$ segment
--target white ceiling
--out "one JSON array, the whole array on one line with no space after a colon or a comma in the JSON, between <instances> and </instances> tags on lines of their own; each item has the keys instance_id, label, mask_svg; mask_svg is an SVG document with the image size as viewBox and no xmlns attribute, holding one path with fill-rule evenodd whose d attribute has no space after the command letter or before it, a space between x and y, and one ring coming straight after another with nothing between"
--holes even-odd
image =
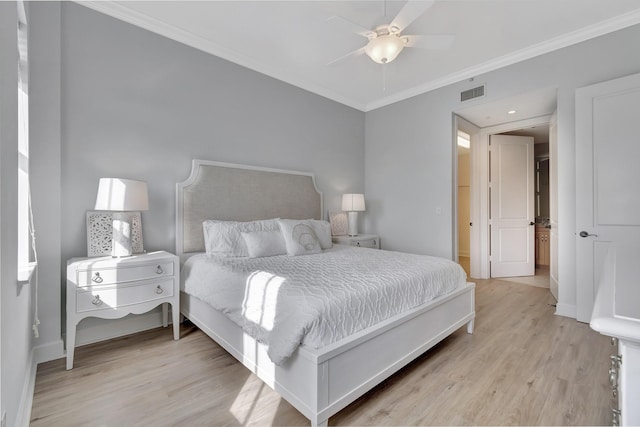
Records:
<instances>
[{"instance_id":1,"label":"white ceiling","mask_svg":"<svg viewBox=\"0 0 640 427\"><path fill-rule=\"evenodd\" d=\"M328 63L365 45L367 39L328 19L337 16L367 28L389 23L402 8L406 1L235 1L79 1L83 5L163 35L262 73L363 111L367 111L513 63L623 28L640 23L640 0L439 0L406 29L402 34L454 34L455 40L452 47L446 51L406 48L395 61L384 66L373 62L365 55L348 57L332 65Z\"/></svg>"}]
</instances>

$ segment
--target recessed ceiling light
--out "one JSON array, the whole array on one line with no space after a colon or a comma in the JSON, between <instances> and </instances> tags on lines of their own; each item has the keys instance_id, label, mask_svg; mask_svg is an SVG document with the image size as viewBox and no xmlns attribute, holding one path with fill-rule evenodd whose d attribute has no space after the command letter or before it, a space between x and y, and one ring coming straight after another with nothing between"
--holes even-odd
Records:
<instances>
[{"instance_id":1,"label":"recessed ceiling light","mask_svg":"<svg viewBox=\"0 0 640 427\"><path fill-rule=\"evenodd\" d=\"M512 115L517 113L517 110L509 110L507 113L507 114Z\"/></svg>"}]
</instances>

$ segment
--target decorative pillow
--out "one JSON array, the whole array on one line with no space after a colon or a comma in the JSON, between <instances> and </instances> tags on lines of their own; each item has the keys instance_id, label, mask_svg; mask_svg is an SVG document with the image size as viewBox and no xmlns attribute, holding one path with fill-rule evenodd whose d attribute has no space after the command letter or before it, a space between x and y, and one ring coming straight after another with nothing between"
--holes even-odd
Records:
<instances>
[{"instance_id":1,"label":"decorative pillow","mask_svg":"<svg viewBox=\"0 0 640 427\"><path fill-rule=\"evenodd\" d=\"M309 221L320 243L322 249L328 249L332 248L332 239L331 226L329 222L324 220L319 220L311 219L307 221Z\"/></svg>"},{"instance_id":2,"label":"decorative pillow","mask_svg":"<svg viewBox=\"0 0 640 427\"><path fill-rule=\"evenodd\" d=\"M246 245L248 252L250 258L274 256L286 254L287 252L285 241L280 230L275 231L263 231L241 232L242 237Z\"/></svg>"},{"instance_id":3,"label":"decorative pillow","mask_svg":"<svg viewBox=\"0 0 640 427\"><path fill-rule=\"evenodd\" d=\"M209 254L244 257L249 256L247 246L240 232L263 231L276 231L279 229L277 219L246 222L207 220L203 222L203 227L206 253Z\"/></svg>"},{"instance_id":4,"label":"decorative pillow","mask_svg":"<svg viewBox=\"0 0 640 427\"><path fill-rule=\"evenodd\" d=\"M279 219L278 223L286 244L287 254L292 256L312 254L321 252L321 246L312 226L308 220L287 220Z\"/></svg>"}]
</instances>

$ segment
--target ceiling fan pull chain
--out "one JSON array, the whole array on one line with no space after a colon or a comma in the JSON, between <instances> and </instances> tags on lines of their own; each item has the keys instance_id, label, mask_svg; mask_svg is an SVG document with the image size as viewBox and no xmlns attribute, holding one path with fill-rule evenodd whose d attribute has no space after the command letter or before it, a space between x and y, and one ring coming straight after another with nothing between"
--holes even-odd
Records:
<instances>
[{"instance_id":1,"label":"ceiling fan pull chain","mask_svg":"<svg viewBox=\"0 0 640 427\"><path fill-rule=\"evenodd\" d=\"M387 64L382 64L382 78L383 82L382 89L383 87L383 92L386 92L386 84Z\"/></svg>"}]
</instances>

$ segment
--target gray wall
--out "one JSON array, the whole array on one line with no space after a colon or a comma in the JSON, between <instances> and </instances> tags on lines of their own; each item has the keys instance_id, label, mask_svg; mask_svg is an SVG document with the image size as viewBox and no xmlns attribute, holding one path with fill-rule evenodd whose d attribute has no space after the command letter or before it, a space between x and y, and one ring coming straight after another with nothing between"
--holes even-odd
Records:
<instances>
[{"instance_id":1,"label":"gray wall","mask_svg":"<svg viewBox=\"0 0 640 427\"><path fill-rule=\"evenodd\" d=\"M52 276L48 275L41 287L41 300L47 315L41 323L58 327L41 340L41 347L58 348L60 323L64 323L63 283L64 273L61 268L69 257L86 255L85 213L94 207L98 178L112 176L148 181L150 203L148 211L142 213L144 246L146 250L174 250L175 184L188 178L191 158L197 158L311 172L316 174L318 187L324 192L325 210L340 209L340 197L343 192L360 192L364 190L364 113L329 100L70 2L58 3L34 3L31 8L42 17L39 34L33 41L40 48L50 48L53 40L60 39L61 59L58 65L40 61L40 80L48 82L32 95L32 102L40 104L42 115L49 106L55 112L42 122L41 135L51 131L52 138L38 138L39 147L50 159L38 164L43 179L35 184L43 199L59 197L59 223L54 214L53 229L43 231L53 246L48 254L59 262L51 261ZM118 323L88 319L79 324L78 341L90 341L90 335L82 332L98 325ZM48 208L43 204L35 214L41 220L48 217ZM54 13L49 21L47 8L59 8L61 19ZM52 358L55 351L45 351L43 358ZM56 71L61 75L56 89ZM50 185L54 193L45 195ZM55 110L60 112L57 124Z\"/></svg>"},{"instance_id":2,"label":"gray wall","mask_svg":"<svg viewBox=\"0 0 640 427\"><path fill-rule=\"evenodd\" d=\"M61 11L60 4L56 2L30 3L30 86L30 130L32 199L34 214L34 221L37 237L39 280L41 284L39 291L40 302L38 310L41 319L40 336L36 341L36 362L50 360L59 356L64 351L60 333L61 325L61 302L60 279L64 273L60 250L62 230L61 225L61 119L60 115L61 91L61 52L60 39Z\"/></svg>"},{"instance_id":3,"label":"gray wall","mask_svg":"<svg viewBox=\"0 0 640 427\"><path fill-rule=\"evenodd\" d=\"M452 155L452 113L462 108L459 98L460 91L467 89L473 84L465 81L370 112L366 116L365 183L368 207L366 215L368 228L379 233L387 249L439 255L450 258L452 253ZM626 29L541 56L476 77L474 83L487 83L487 96L479 101L470 101L479 104L543 88L558 87L558 191L560 233L559 266L560 284L558 309L575 310L576 283L575 278L575 178L574 97L576 88L634 73L640 72L640 56L637 51L640 38L640 25Z\"/></svg>"}]
</instances>

